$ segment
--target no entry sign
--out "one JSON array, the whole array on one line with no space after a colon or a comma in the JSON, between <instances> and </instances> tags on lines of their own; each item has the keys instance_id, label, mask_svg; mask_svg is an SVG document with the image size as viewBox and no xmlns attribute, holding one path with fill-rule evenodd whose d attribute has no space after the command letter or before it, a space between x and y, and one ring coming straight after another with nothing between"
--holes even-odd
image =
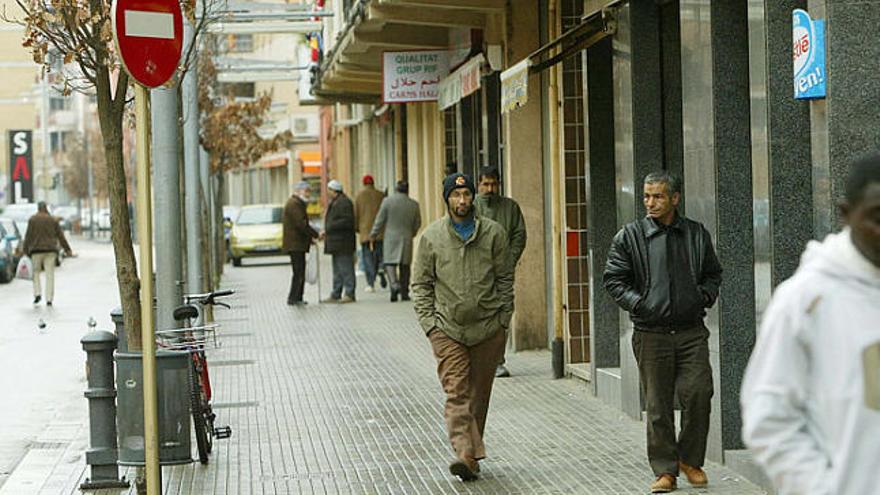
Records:
<instances>
[{"instance_id":1,"label":"no entry sign","mask_svg":"<svg viewBox=\"0 0 880 495\"><path fill-rule=\"evenodd\" d=\"M125 69L135 80L144 86L151 88L160 86L171 78L179 65L183 42L183 18L178 0L113 0L112 8L113 31L117 47Z\"/></svg>"}]
</instances>

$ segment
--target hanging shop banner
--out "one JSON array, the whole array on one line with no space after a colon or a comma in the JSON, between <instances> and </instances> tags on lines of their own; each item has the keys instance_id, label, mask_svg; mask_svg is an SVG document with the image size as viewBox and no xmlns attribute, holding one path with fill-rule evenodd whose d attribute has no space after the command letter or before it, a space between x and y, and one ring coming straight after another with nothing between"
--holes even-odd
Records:
<instances>
[{"instance_id":1,"label":"hanging shop banner","mask_svg":"<svg viewBox=\"0 0 880 495\"><path fill-rule=\"evenodd\" d=\"M477 91L481 86L481 72L485 59L482 54L472 58L440 82L439 98L438 100L439 110L444 110L456 104L463 98Z\"/></svg>"},{"instance_id":2,"label":"hanging shop banner","mask_svg":"<svg viewBox=\"0 0 880 495\"><path fill-rule=\"evenodd\" d=\"M793 13L793 70L794 98L799 99L817 99L826 97L825 37L824 20L812 20L808 12L797 8Z\"/></svg>"},{"instance_id":3,"label":"hanging shop banner","mask_svg":"<svg viewBox=\"0 0 880 495\"><path fill-rule=\"evenodd\" d=\"M448 73L448 53L444 51L408 51L404 52L383 52L383 103L399 103L433 101L438 99L439 83Z\"/></svg>"},{"instance_id":4,"label":"hanging shop banner","mask_svg":"<svg viewBox=\"0 0 880 495\"><path fill-rule=\"evenodd\" d=\"M9 161L10 175L9 203L34 202L34 184L32 138L32 130L12 130L8 132L10 157Z\"/></svg>"},{"instance_id":5,"label":"hanging shop banner","mask_svg":"<svg viewBox=\"0 0 880 495\"><path fill-rule=\"evenodd\" d=\"M530 59L526 58L508 69L502 72L500 76L501 86L501 113L507 113L526 104L528 100L528 82Z\"/></svg>"}]
</instances>

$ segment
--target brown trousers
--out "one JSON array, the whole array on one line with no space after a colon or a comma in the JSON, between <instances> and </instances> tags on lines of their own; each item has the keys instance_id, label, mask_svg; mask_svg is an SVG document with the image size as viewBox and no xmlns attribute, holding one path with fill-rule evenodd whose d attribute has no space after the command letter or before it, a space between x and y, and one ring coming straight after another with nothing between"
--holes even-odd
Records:
<instances>
[{"instance_id":1,"label":"brown trousers","mask_svg":"<svg viewBox=\"0 0 880 495\"><path fill-rule=\"evenodd\" d=\"M492 387L494 380L496 367L503 353L506 340L506 332L500 331L481 343L471 346L466 346L452 339L440 330L433 330L429 336L437 363L437 370L443 389L447 396L444 413L448 435L453 449L460 460L480 460L486 457L483 437Z\"/></svg>"}]
</instances>

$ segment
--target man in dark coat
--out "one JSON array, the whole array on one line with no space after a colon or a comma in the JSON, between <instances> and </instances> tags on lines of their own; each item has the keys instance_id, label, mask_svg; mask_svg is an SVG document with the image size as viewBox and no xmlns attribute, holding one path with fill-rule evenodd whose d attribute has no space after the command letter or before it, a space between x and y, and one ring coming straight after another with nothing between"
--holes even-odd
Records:
<instances>
[{"instance_id":1,"label":"man in dark coat","mask_svg":"<svg viewBox=\"0 0 880 495\"><path fill-rule=\"evenodd\" d=\"M296 186L294 194L288 200L283 211L283 241L282 250L290 254L292 270L292 281L287 301L289 305L299 306L307 304L303 299L303 294L305 279L306 264L305 257L314 239L318 238L319 234L309 224L307 213L307 205L309 201L311 192L309 184L303 181Z\"/></svg>"},{"instance_id":2,"label":"man in dark coat","mask_svg":"<svg viewBox=\"0 0 880 495\"><path fill-rule=\"evenodd\" d=\"M649 462L656 478L651 487L652 493L664 493L676 490L679 471L683 472L692 486L703 487L709 482L702 468L706 451L713 383L709 357L708 339L710 334L703 321L707 309L714 304L719 292L722 270L714 250L710 235L704 226L679 214L676 210L681 198L680 179L663 171L649 174L644 180L644 202L648 216L624 226L613 240L603 277L604 287L620 306L629 313L634 326L632 346L638 366L647 412L647 446ZM676 436L674 416L674 399L676 392L682 406L681 431Z\"/></svg>"},{"instance_id":3,"label":"man in dark coat","mask_svg":"<svg viewBox=\"0 0 880 495\"><path fill-rule=\"evenodd\" d=\"M69 257L74 255L56 218L50 215L46 203L41 201L38 205L38 212L30 217L23 242L19 250L31 258L33 265L33 281L34 304L38 304L41 299L40 273L46 271L46 278L45 298L47 306L52 306L54 295L54 270L58 253L59 243Z\"/></svg>"},{"instance_id":4,"label":"man in dark coat","mask_svg":"<svg viewBox=\"0 0 880 495\"><path fill-rule=\"evenodd\" d=\"M327 186L330 199L326 212L324 230L322 237L325 242L325 254L332 255L333 279L333 287L329 298L322 302L345 303L355 302L355 289L356 281L354 265L354 255L356 248L356 226L354 206L351 200L344 194L342 184L336 180L331 180Z\"/></svg>"}]
</instances>

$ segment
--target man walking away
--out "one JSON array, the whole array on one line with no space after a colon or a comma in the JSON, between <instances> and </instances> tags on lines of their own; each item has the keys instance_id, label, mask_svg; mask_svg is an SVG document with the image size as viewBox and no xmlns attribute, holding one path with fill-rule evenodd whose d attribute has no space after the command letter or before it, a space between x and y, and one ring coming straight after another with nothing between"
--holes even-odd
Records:
<instances>
[{"instance_id":1,"label":"man walking away","mask_svg":"<svg viewBox=\"0 0 880 495\"><path fill-rule=\"evenodd\" d=\"M361 245L361 253L364 264L367 286L365 290L369 293L374 291L375 280L378 274L382 288L387 285L384 274L380 269L383 257L383 231L375 237L371 236L371 231L381 205L385 198L384 194L376 189L374 185L374 178L370 175L364 175L362 180L364 187L358 194L355 201L355 211L358 224L358 234Z\"/></svg>"},{"instance_id":2,"label":"man walking away","mask_svg":"<svg viewBox=\"0 0 880 495\"><path fill-rule=\"evenodd\" d=\"M324 230L321 236L325 243L325 253L332 256L333 280L333 287L329 298L322 301L329 303L350 303L355 301L355 288L356 284L354 263L355 243L355 216L353 202L344 194L342 184L336 180L331 180L327 186L330 199L326 212Z\"/></svg>"},{"instance_id":3,"label":"man walking away","mask_svg":"<svg viewBox=\"0 0 880 495\"><path fill-rule=\"evenodd\" d=\"M307 206L310 199L311 189L307 182L303 181L297 184L294 194L288 200L283 211L283 251L289 253L291 259L292 273L291 285L287 301L288 305L301 306L307 304L303 299L306 265L305 257L313 242L319 235L309 224L307 213Z\"/></svg>"},{"instance_id":4,"label":"man walking away","mask_svg":"<svg viewBox=\"0 0 880 495\"><path fill-rule=\"evenodd\" d=\"M745 373L741 395L744 440L780 495L860 495L878 492L878 463L880 456L880 302L880 154L861 159L851 167L841 212L846 227L839 233L828 235L823 242L811 242L802 256L799 268L791 278L779 285L764 316L758 340Z\"/></svg>"},{"instance_id":5,"label":"man walking away","mask_svg":"<svg viewBox=\"0 0 880 495\"><path fill-rule=\"evenodd\" d=\"M514 310L513 291L513 270L509 260L507 234L497 222L476 216L473 208L474 184L468 176L456 172L444 180L443 198L447 205L448 214L430 224L420 239L414 267L413 285L415 310L421 327L430 340L437 363L438 375L446 396L444 413L447 431L456 458L449 466L451 473L464 481L476 480L479 469L478 461L486 457L483 437L496 366L503 352L508 328Z\"/></svg>"},{"instance_id":6,"label":"man walking away","mask_svg":"<svg viewBox=\"0 0 880 495\"><path fill-rule=\"evenodd\" d=\"M396 192L382 202L379 212L371 229L370 238L378 240L381 233L385 232L385 239L383 253L385 268L391 287L390 301L396 302L399 295L403 301L409 301L410 267L413 255L413 239L421 227L420 204L408 197L408 183L400 180L396 185Z\"/></svg>"},{"instance_id":7,"label":"man walking away","mask_svg":"<svg viewBox=\"0 0 880 495\"><path fill-rule=\"evenodd\" d=\"M510 259L514 272L526 246L527 234L522 212L518 204L515 200L500 195L500 176L496 167L485 167L480 170L478 181L478 195L475 201L476 211L479 217L492 219L505 228L509 241ZM511 375L505 365L505 358L503 354L501 360L496 370L496 377L507 377Z\"/></svg>"},{"instance_id":8,"label":"man walking away","mask_svg":"<svg viewBox=\"0 0 880 495\"><path fill-rule=\"evenodd\" d=\"M647 448L650 464L656 478L651 487L652 493L665 493L675 490L679 471L683 471L692 487L706 486L708 481L703 469L710 416L710 403L713 392L712 372L709 362L708 331L703 322L705 310L713 305L718 295L722 272L708 232L702 225L679 214L676 209L680 201L680 179L666 172L654 172L644 179L644 201L648 216L624 226L613 239L604 275L604 286L617 303L629 313L635 329L632 342L647 410ZM681 431L676 439L673 402L677 391L682 406Z\"/></svg>"},{"instance_id":9,"label":"man walking away","mask_svg":"<svg viewBox=\"0 0 880 495\"><path fill-rule=\"evenodd\" d=\"M45 298L47 306L52 306L54 298L54 271L56 264L59 243L67 255L72 258L73 253L59 224L58 220L49 214L46 203L41 201L38 205L38 212L30 217L23 242L18 251L31 258L33 266L33 291L34 297L33 304L38 304L42 298L40 275L45 270L46 276Z\"/></svg>"}]
</instances>

